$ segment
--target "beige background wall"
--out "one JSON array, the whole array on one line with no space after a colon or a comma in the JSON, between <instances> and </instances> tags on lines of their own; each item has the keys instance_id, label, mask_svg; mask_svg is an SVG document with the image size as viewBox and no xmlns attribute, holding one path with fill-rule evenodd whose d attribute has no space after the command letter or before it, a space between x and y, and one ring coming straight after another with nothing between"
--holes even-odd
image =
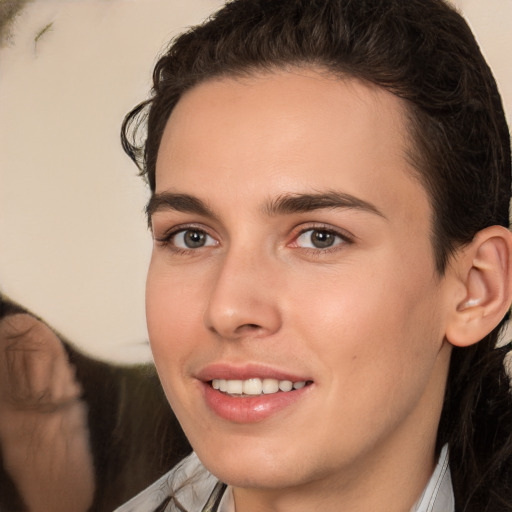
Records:
<instances>
[{"instance_id":1,"label":"beige background wall","mask_svg":"<svg viewBox=\"0 0 512 512\"><path fill-rule=\"evenodd\" d=\"M39 0L29 4L16 20L11 37L0 50L0 287L2 291L31 309L88 352L116 361L132 361L150 358L144 320L144 280L151 245L143 213L147 193L133 166L120 150L118 132L123 115L148 93L150 73L157 53L172 35L201 20L221 4L220 0ZM469 20L498 79L508 113L508 119L512 122L512 67L509 63L512 46L512 0L459 0L457 4Z\"/></svg>"}]
</instances>

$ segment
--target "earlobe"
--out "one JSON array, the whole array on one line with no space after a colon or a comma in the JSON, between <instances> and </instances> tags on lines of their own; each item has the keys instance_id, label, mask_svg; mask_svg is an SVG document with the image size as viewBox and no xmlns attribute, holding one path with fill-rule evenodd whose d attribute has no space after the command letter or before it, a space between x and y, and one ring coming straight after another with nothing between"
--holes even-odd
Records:
<instances>
[{"instance_id":1,"label":"earlobe","mask_svg":"<svg viewBox=\"0 0 512 512\"><path fill-rule=\"evenodd\" d=\"M462 300L457 300L453 306L446 332L447 339L453 345L462 347L471 345L481 340L496 327L505 315L512 300L512 235L507 229L501 226L491 226L477 233L472 242L461 250L462 254L454 263L459 279L464 291Z\"/></svg>"}]
</instances>

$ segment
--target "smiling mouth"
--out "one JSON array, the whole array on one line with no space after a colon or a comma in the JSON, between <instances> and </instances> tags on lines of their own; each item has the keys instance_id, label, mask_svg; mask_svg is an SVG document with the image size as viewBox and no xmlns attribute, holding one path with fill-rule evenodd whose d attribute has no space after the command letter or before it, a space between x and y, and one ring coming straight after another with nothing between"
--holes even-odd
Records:
<instances>
[{"instance_id":1,"label":"smiling mouth","mask_svg":"<svg viewBox=\"0 0 512 512\"><path fill-rule=\"evenodd\" d=\"M251 378L244 380L212 379L209 383L212 388L230 396L254 396L281 393L286 393L301 389L313 383L311 381L301 381L293 382L290 380L281 380L269 378L262 379L258 378Z\"/></svg>"}]
</instances>

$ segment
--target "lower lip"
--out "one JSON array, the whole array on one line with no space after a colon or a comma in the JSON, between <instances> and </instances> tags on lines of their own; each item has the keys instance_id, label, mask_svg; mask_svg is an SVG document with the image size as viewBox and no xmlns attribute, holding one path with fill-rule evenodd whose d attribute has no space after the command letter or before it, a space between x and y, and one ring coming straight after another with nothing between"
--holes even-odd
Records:
<instances>
[{"instance_id":1,"label":"lower lip","mask_svg":"<svg viewBox=\"0 0 512 512\"><path fill-rule=\"evenodd\" d=\"M311 385L308 385L300 389L287 392L279 392L271 394L265 394L254 396L249 396L237 397L226 394L212 388L210 383L203 383L204 397L209 408L217 415L222 418L231 422L244 424L247 423L256 423L262 421L279 412L295 404L309 392Z\"/></svg>"}]
</instances>

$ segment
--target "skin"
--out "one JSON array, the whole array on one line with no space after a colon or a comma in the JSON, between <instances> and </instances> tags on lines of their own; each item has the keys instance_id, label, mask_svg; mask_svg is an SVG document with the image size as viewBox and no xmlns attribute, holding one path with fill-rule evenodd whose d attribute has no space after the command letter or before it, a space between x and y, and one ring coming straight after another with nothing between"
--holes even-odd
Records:
<instances>
[{"instance_id":1,"label":"skin","mask_svg":"<svg viewBox=\"0 0 512 512\"><path fill-rule=\"evenodd\" d=\"M429 479L435 463L434 446L451 349L445 337L455 279L450 268L442 278L436 273L430 236L432 211L428 198L406 156L410 146L403 102L385 91L354 79L339 80L313 68L261 73L241 79L224 78L200 84L181 97L168 122L159 151L156 173L156 197L164 193L188 194L202 201L210 211L183 211L169 203L153 201L151 220L155 241L147 282L147 319L152 350L166 394L197 454L209 470L233 487L237 512L302 510L409 511ZM242 367L251 362L306 377L313 382L299 400L262 421L246 424L220 418L205 403L200 373L213 362ZM356 197L357 205L301 211L268 211L283 196L334 192ZM203 231L206 243L201 247L188 249L179 230ZM333 246L323 249L311 244L312 229L334 233Z\"/></svg>"}]
</instances>

